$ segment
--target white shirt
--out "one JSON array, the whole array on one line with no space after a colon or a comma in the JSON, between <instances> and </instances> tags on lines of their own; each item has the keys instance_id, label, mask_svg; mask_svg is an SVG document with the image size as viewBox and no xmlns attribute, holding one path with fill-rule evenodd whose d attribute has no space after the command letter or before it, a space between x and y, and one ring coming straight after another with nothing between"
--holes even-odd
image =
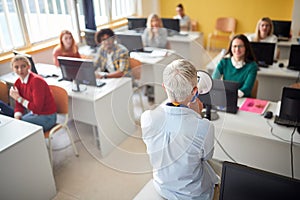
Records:
<instances>
[{"instance_id":1,"label":"white shirt","mask_svg":"<svg viewBox=\"0 0 300 200\"><path fill-rule=\"evenodd\" d=\"M174 19L179 19L180 21L180 27L184 27L186 29L188 29L183 31L189 31L190 29L190 23L191 21L189 16L185 15L182 17L180 15L176 15L175 17L174 15Z\"/></svg>"},{"instance_id":2,"label":"white shirt","mask_svg":"<svg viewBox=\"0 0 300 200\"><path fill-rule=\"evenodd\" d=\"M218 177L208 163L207 160L212 158L214 146L214 125L206 119L202 119L200 115L191 109L184 107L176 107L163 105L158 107L154 110L149 110L144 112L141 117L141 124L143 139L147 147L147 152L150 158L150 161L153 168L153 182L154 186L161 196L167 199L212 199L214 190L214 186L218 181Z\"/></svg>"},{"instance_id":3,"label":"white shirt","mask_svg":"<svg viewBox=\"0 0 300 200\"><path fill-rule=\"evenodd\" d=\"M260 40L260 42L264 42L277 43L278 39L276 35L271 35L265 38ZM254 40L256 36L256 34L254 33L247 36L247 37L250 42L253 41L254 41Z\"/></svg>"},{"instance_id":4,"label":"white shirt","mask_svg":"<svg viewBox=\"0 0 300 200\"><path fill-rule=\"evenodd\" d=\"M106 68L110 73L115 71L115 68L114 67L112 58L113 52L109 53L107 55L107 63Z\"/></svg>"}]
</instances>

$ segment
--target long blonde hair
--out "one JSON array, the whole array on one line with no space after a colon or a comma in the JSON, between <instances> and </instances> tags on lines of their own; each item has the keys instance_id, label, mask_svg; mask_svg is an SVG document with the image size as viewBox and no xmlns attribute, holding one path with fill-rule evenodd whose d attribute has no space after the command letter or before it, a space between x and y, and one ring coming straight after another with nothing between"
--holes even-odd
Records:
<instances>
[{"instance_id":1,"label":"long blonde hair","mask_svg":"<svg viewBox=\"0 0 300 200\"><path fill-rule=\"evenodd\" d=\"M147 19L147 28L150 30L149 37L151 40L154 36L154 35L152 31L152 23L151 23L153 19L156 19L159 23L159 28L163 28L163 24L161 18L156 14L150 14Z\"/></svg>"},{"instance_id":2,"label":"long blonde hair","mask_svg":"<svg viewBox=\"0 0 300 200\"><path fill-rule=\"evenodd\" d=\"M262 39L260 35L260 26L262 22L266 22L270 25L270 29L268 34L267 35L269 36L273 34L273 28L274 30L272 20L268 17L264 17L262 18L258 21L258 22L256 26L255 35L254 41L258 42Z\"/></svg>"}]
</instances>

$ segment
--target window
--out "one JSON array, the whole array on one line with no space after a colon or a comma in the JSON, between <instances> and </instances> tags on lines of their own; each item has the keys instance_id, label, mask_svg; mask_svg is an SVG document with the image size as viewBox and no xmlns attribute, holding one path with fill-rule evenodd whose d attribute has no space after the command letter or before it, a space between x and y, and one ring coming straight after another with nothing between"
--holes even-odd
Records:
<instances>
[{"instance_id":1,"label":"window","mask_svg":"<svg viewBox=\"0 0 300 200\"><path fill-rule=\"evenodd\" d=\"M85 23L83 9L84 0L78 0L77 6L73 6L76 1L70 0L0 0L0 53L11 51L12 49L24 47L29 47L34 44L54 38L57 38L62 30L66 29L71 30L77 30L76 25L76 19L78 17L81 31L85 29ZM95 13L95 18L96 26L106 24L112 21L132 15L136 12L136 0L93 0L93 4ZM76 16L73 8L77 8L79 16Z\"/></svg>"}]
</instances>

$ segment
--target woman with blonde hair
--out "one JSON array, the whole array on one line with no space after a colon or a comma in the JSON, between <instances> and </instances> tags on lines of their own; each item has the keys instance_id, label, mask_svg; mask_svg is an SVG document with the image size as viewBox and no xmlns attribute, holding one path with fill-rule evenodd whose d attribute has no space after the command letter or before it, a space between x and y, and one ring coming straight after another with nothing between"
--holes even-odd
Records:
<instances>
[{"instance_id":1,"label":"woman with blonde hair","mask_svg":"<svg viewBox=\"0 0 300 200\"><path fill-rule=\"evenodd\" d=\"M78 51L78 47L75 41L71 32L67 30L63 30L60 35L60 43L54 48L53 53L53 61L56 66L59 66L59 63L57 57L60 56L70 57L81 58L81 56Z\"/></svg>"},{"instance_id":2,"label":"woman with blonde hair","mask_svg":"<svg viewBox=\"0 0 300 200\"><path fill-rule=\"evenodd\" d=\"M272 20L268 17L262 17L258 22L256 28L255 33L252 34L248 36L248 40L250 41L259 42L264 42L277 43L278 40L276 35L273 34L273 25Z\"/></svg>"},{"instance_id":3,"label":"woman with blonde hair","mask_svg":"<svg viewBox=\"0 0 300 200\"><path fill-rule=\"evenodd\" d=\"M167 34L167 29L163 27L163 25L162 21L158 15L156 14L152 14L148 16L147 23L147 28L145 29L143 34L142 37L144 45L144 46L149 47L166 48L168 47Z\"/></svg>"}]
</instances>

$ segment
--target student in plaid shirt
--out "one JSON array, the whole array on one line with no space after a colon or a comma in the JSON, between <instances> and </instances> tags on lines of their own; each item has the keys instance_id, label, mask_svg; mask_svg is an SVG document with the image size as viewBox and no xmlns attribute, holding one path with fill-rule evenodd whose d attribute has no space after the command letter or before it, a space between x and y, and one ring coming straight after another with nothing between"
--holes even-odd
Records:
<instances>
[{"instance_id":1,"label":"student in plaid shirt","mask_svg":"<svg viewBox=\"0 0 300 200\"><path fill-rule=\"evenodd\" d=\"M99 57L96 60L94 64L97 69L96 72L96 77L101 79L102 78L117 78L122 77L127 73L129 66L129 54L127 49L123 45L116 43L115 42L115 36L114 32L110 29L103 29L98 32L97 33L95 38L97 43L101 44L100 48L98 52Z\"/></svg>"}]
</instances>

